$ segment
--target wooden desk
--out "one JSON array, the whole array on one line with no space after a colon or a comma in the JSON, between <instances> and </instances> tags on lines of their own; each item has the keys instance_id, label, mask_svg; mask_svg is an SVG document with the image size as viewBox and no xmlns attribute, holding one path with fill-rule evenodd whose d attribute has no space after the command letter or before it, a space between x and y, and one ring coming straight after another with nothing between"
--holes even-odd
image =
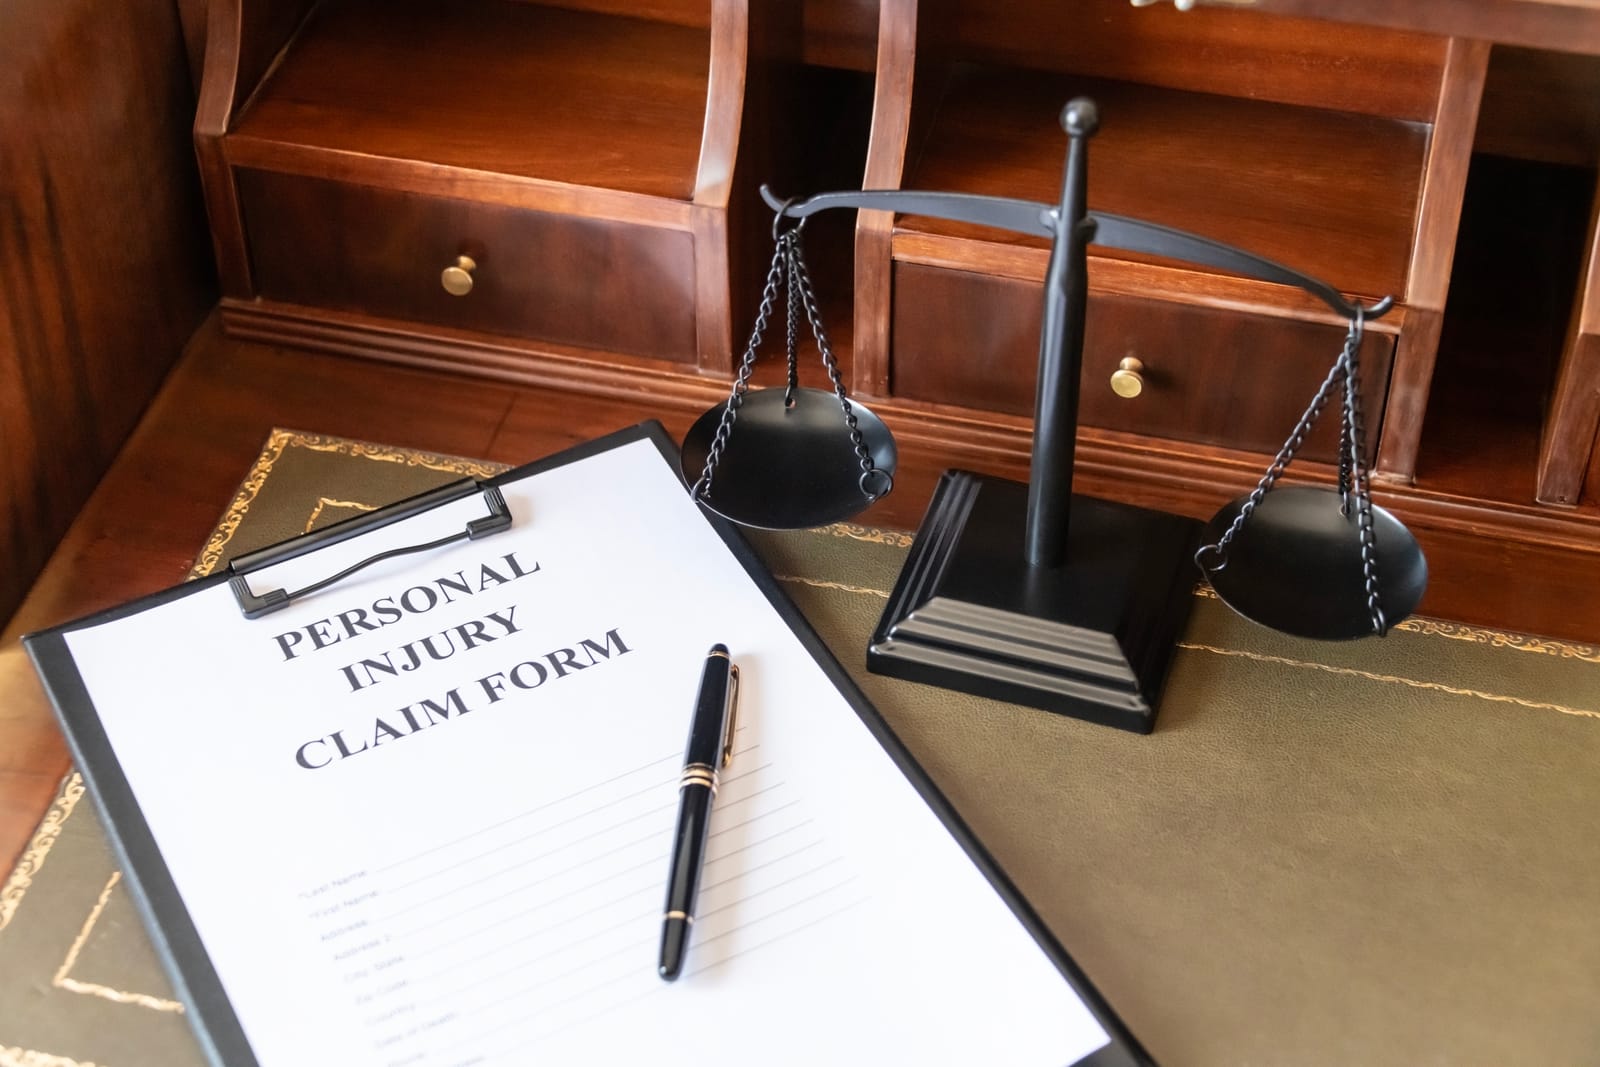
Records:
<instances>
[{"instance_id":1,"label":"wooden desk","mask_svg":"<svg viewBox=\"0 0 1600 1067\"><path fill-rule=\"evenodd\" d=\"M51 4L28 0L0 14L0 36L20 60L0 65L0 166L18 207L0 223L0 277L7 313L0 316L0 420L8 434L0 485L12 514L0 537L8 566L0 580L0 611L10 611L53 551L53 559L10 624L0 662L12 698L0 714L0 862L14 858L66 767L65 755L14 636L178 580L272 424L515 462L645 415L661 416L675 433L725 385L714 373L645 378L508 374L497 379L418 371L229 341L211 324L194 333L217 298L191 141L205 4L142 0L108 12L83 0ZM1382 503L1408 507L1433 561L1434 584L1425 612L1482 623L1600 641L1600 513L1593 471L1574 507L1553 507L1536 499L1541 457L1575 467L1541 443L1539 418L1510 421L1467 403L1452 420L1428 417L1445 431L1420 457L1418 484L1385 488ZM1535 48L1600 54L1600 6L1568 0L1460 0L1423 6L1329 0L1265 0L1262 9L1463 36L1480 35ZM932 478L947 465L964 465L1015 477L1026 473L1027 420L892 401L883 405L908 454L908 474L878 522L914 525ZM1082 488L1203 514L1258 473L1254 457L1151 445L1098 431L1080 446ZM858 96L862 73L875 70L878 5L870 0L815 0L804 7L803 57ZM1501 98L1561 99L1594 68L1527 62L1555 53L1511 53ZM1490 145L1527 145L1533 125L1548 129L1559 108L1493 109L1499 51L1490 60L1483 116L1496 122ZM1562 411L1583 439L1586 346L1571 343ZM1581 336L1594 333L1600 287L1591 265L1584 291ZM1151 476L1131 488L1124 474L1130 448ZM187 356L162 383L192 333ZM1467 400L1502 400L1492 389Z\"/></svg>"}]
</instances>

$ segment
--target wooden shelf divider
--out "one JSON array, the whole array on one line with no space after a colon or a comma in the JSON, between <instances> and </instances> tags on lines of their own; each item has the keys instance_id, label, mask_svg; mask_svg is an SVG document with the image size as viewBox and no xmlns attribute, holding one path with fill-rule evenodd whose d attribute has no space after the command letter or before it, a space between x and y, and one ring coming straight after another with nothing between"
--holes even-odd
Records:
<instances>
[{"instance_id":1,"label":"wooden shelf divider","mask_svg":"<svg viewBox=\"0 0 1600 1067\"><path fill-rule=\"evenodd\" d=\"M1537 473L1537 499L1543 503L1572 507L1583 497L1586 478L1592 495L1600 498L1600 448L1595 447L1600 429L1600 187L1597 187L1588 230L1587 253L1578 285L1574 308L1543 430Z\"/></svg>"}]
</instances>

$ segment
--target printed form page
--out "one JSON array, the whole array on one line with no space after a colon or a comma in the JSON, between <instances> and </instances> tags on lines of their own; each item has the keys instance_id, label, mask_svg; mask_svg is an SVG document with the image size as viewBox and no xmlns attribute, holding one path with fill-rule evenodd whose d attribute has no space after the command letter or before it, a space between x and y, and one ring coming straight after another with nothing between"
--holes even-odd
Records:
<instances>
[{"instance_id":1,"label":"printed form page","mask_svg":"<svg viewBox=\"0 0 1600 1067\"><path fill-rule=\"evenodd\" d=\"M375 565L276 614L245 621L225 584L119 621L68 633L67 641L113 747L248 1039L264 1067L325 1063L436 1067L543 1062L1012 1064L1063 1067L1108 1042L1108 1036L705 521L654 444L643 439L502 487L515 521L509 532ZM714 806L708 857L684 976L670 985L655 975L665 888L689 718L707 649L725 642L741 672L738 736ZM440 538L485 512L475 496L250 576L253 589L298 588L382 549Z\"/></svg>"}]
</instances>

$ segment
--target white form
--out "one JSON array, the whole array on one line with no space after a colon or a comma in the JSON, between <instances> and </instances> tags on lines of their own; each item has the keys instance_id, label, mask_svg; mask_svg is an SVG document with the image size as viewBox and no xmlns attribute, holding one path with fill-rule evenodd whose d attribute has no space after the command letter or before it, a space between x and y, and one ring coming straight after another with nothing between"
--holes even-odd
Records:
<instances>
[{"instance_id":1,"label":"white form","mask_svg":"<svg viewBox=\"0 0 1600 1067\"><path fill-rule=\"evenodd\" d=\"M1109 1041L1106 1033L703 518L654 444L640 439L502 487L515 521L508 533L382 563L261 620L244 620L225 585L67 635L68 645L119 761L252 1048L263 1067L333 1063L439 1067L536 1063L867 1063L1068 1065ZM741 670L739 734L713 813L710 848L684 976L668 985L654 973L684 742L706 649L722 641ZM438 538L484 512L471 497L251 575L253 588L300 587L384 548Z\"/></svg>"}]
</instances>

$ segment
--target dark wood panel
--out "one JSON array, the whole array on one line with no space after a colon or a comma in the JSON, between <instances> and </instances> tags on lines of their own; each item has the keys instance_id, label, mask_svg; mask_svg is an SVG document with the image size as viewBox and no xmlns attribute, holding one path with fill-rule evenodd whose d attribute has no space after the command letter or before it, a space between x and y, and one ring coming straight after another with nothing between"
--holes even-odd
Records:
<instances>
[{"instance_id":1,"label":"dark wood panel","mask_svg":"<svg viewBox=\"0 0 1600 1067\"><path fill-rule=\"evenodd\" d=\"M1083 425L1271 454L1284 442L1341 351L1345 331L1322 324L1092 292L1086 324L1079 416ZM895 267L892 389L896 397L1023 415L1033 414L1042 297L1037 284L902 263ZM1392 353L1392 338L1369 333L1363 341L1363 396L1369 456L1375 442ZM1337 457L1339 417L1337 392L1302 449L1304 457L1332 462ZM1126 356L1142 362L1143 389L1136 398L1122 398L1110 389L1109 378Z\"/></svg>"},{"instance_id":2,"label":"dark wood panel","mask_svg":"<svg viewBox=\"0 0 1600 1067\"><path fill-rule=\"evenodd\" d=\"M1091 210L1133 216L1215 238L1321 278L1343 291L1372 298L1405 294L1429 131L1418 124L1080 77L980 68L961 70L950 80L934 128L920 149L914 145L904 186L1050 201L1058 199L1066 140L1059 123L1060 109L1071 96L1088 95L1100 105L1101 131L1090 141L1089 202ZM1042 239L910 216L900 223L909 229L996 242L1043 245Z\"/></svg>"},{"instance_id":3,"label":"dark wood panel","mask_svg":"<svg viewBox=\"0 0 1600 1067\"><path fill-rule=\"evenodd\" d=\"M995 4L986 0L959 0L939 29L958 52L987 61L1139 82L1173 88L1424 121L1432 115L1444 42L1440 37L1364 27L1333 25L1202 5L1184 13L1165 3L1135 8L1125 0L1075 0L1069 3Z\"/></svg>"},{"instance_id":4,"label":"dark wood panel","mask_svg":"<svg viewBox=\"0 0 1600 1067\"><path fill-rule=\"evenodd\" d=\"M343 183L246 170L237 173L259 296L314 307L341 309L449 327L542 339L558 343L679 361L696 359L695 258L692 235L683 231L433 198ZM441 284L440 273L464 253L476 263L470 293L451 296Z\"/></svg>"},{"instance_id":5,"label":"dark wood panel","mask_svg":"<svg viewBox=\"0 0 1600 1067\"><path fill-rule=\"evenodd\" d=\"M711 0L542 0L547 6L612 15L644 19L703 29L710 25L711 17Z\"/></svg>"},{"instance_id":6,"label":"dark wood panel","mask_svg":"<svg viewBox=\"0 0 1600 1067\"><path fill-rule=\"evenodd\" d=\"M1430 586L1419 611L1431 617L1505 629L1505 620L1517 619L1515 629L1534 634L1560 635L1594 645L1600 638L1600 551L1539 547L1496 540L1459 529L1444 529L1413 523L1413 530L1430 563Z\"/></svg>"},{"instance_id":7,"label":"dark wood panel","mask_svg":"<svg viewBox=\"0 0 1600 1067\"><path fill-rule=\"evenodd\" d=\"M1596 193L1595 171L1481 155L1472 162L1450 286L1415 470L1417 484L1496 501L1526 504L1536 499L1541 424L1546 421L1586 256L1584 220Z\"/></svg>"},{"instance_id":8,"label":"dark wood panel","mask_svg":"<svg viewBox=\"0 0 1600 1067\"><path fill-rule=\"evenodd\" d=\"M1476 151L1516 158L1579 166L1593 166L1600 157L1600 56L1584 56L1542 50L1497 46L1492 51L1477 132Z\"/></svg>"},{"instance_id":9,"label":"dark wood panel","mask_svg":"<svg viewBox=\"0 0 1600 1067\"><path fill-rule=\"evenodd\" d=\"M0 523L0 618L9 615L121 443L214 295L187 123L195 103L176 6L165 0L141 0L108 8L82 0L23 0L0 7L0 239L0 434L0 493L6 521Z\"/></svg>"},{"instance_id":10,"label":"dark wood panel","mask_svg":"<svg viewBox=\"0 0 1600 1067\"><path fill-rule=\"evenodd\" d=\"M1408 69L1420 58L1409 47L1417 35L1477 37L1523 45L1531 49L1600 53L1600 14L1590 7L1561 0L1450 0L1425 4L1395 4L1380 0L1260 0L1265 13L1295 12L1321 19L1339 19L1351 25L1326 26L1278 16L1277 21L1294 24L1291 46L1320 55L1325 77L1344 76L1342 91L1390 95L1397 90L1380 84L1396 62ZM806 0L804 55L807 63L865 71L872 70L880 0ZM591 10L627 10L644 17L686 25L704 26L706 17L694 0L561 0L558 5ZM1359 58L1377 71L1370 80L1347 77L1350 52L1366 53ZM1372 55L1373 26L1387 26L1407 32L1390 36L1382 54ZM1077 5L1042 5L1045 18L1070 18ZM1043 51L1058 43L1053 37L1041 36L1021 41L1021 46ZM964 35L979 44L996 30L978 23ZM1192 52L1176 58L1203 69L1210 56ZM992 11L992 5L973 5L973 24ZM1363 46L1350 50L1348 33L1364 34ZM1015 47L1020 34L1010 30L1000 38ZM1162 62L1170 66L1174 57L1169 51ZM1075 29L1072 37L1094 38Z\"/></svg>"},{"instance_id":11,"label":"dark wood panel","mask_svg":"<svg viewBox=\"0 0 1600 1067\"><path fill-rule=\"evenodd\" d=\"M1468 37L1538 48L1600 55L1600 8L1588 0L1430 0L1424 3L1398 3L1393 0L1256 0L1262 12L1298 15L1368 26L1383 26L1450 36Z\"/></svg>"},{"instance_id":12,"label":"dark wood panel","mask_svg":"<svg viewBox=\"0 0 1600 1067\"><path fill-rule=\"evenodd\" d=\"M710 45L706 31L674 25L561 10L510 0L445 5L427 0L344 0L324 5L234 127L240 133L261 141L298 145L687 200L693 192L706 108Z\"/></svg>"},{"instance_id":13,"label":"dark wood panel","mask_svg":"<svg viewBox=\"0 0 1600 1067\"><path fill-rule=\"evenodd\" d=\"M242 106L270 71L284 48L317 5L317 0L208 0L208 21L217 20L223 24L226 36L237 42L237 49L229 59L238 65L237 91L228 110Z\"/></svg>"},{"instance_id":14,"label":"dark wood panel","mask_svg":"<svg viewBox=\"0 0 1600 1067\"><path fill-rule=\"evenodd\" d=\"M866 72L874 70L879 12L879 0L804 0L803 59L808 64Z\"/></svg>"},{"instance_id":15,"label":"dark wood panel","mask_svg":"<svg viewBox=\"0 0 1600 1067\"><path fill-rule=\"evenodd\" d=\"M804 0L803 60L810 65L866 72L873 70L879 0ZM711 19L707 0L560 0L549 5L619 14L699 28L707 27ZM208 0L178 0L184 20L196 85L200 75Z\"/></svg>"}]
</instances>

